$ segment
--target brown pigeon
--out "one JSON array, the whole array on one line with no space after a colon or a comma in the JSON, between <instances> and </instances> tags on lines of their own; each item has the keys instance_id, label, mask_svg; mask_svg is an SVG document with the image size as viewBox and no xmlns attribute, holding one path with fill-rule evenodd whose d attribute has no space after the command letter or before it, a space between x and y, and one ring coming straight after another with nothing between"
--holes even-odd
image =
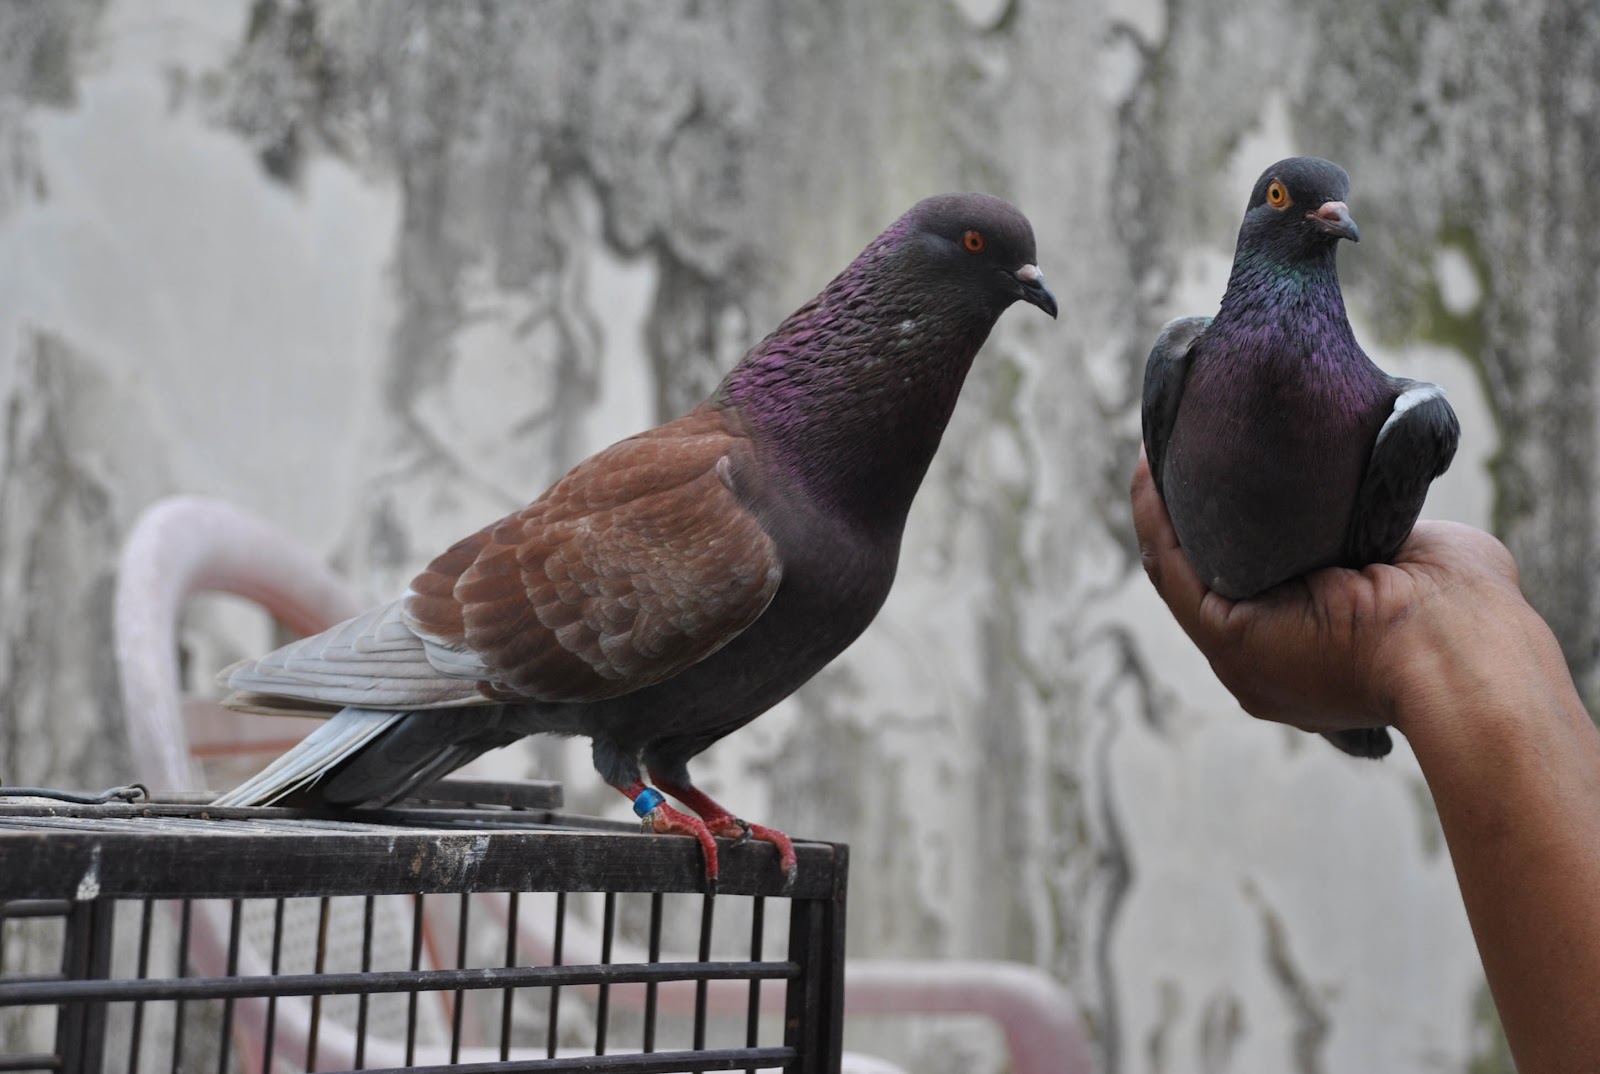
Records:
<instances>
[{"instance_id":1,"label":"brown pigeon","mask_svg":"<svg viewBox=\"0 0 1600 1074\"><path fill-rule=\"evenodd\" d=\"M924 199L882 233L834 280L749 352L706 401L676 420L617 443L581 463L532 504L462 540L432 561L400 599L226 672L234 708L334 714L327 724L217 804L311 801L335 805L391 802L490 750L535 732L588 736L597 770L656 831L694 835L704 849L709 882L717 877L716 835L774 842L790 879L796 862L788 836L738 819L692 784L686 762L793 692L848 646L873 620L892 584L907 513L952 412L971 362L1001 313L1019 298L1055 316L1058 307L1037 267L1032 226L1013 206L989 195L955 194ZM698 816L666 805L657 787Z\"/></svg>"}]
</instances>

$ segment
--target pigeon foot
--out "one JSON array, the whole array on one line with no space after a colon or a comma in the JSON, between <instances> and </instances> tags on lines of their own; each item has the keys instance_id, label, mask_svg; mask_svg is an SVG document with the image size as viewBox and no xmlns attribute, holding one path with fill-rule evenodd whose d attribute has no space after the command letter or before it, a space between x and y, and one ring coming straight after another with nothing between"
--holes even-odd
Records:
<instances>
[{"instance_id":1,"label":"pigeon foot","mask_svg":"<svg viewBox=\"0 0 1600 1074\"><path fill-rule=\"evenodd\" d=\"M633 800L635 813L640 816L642 829L657 834L678 834L692 836L700 843L704 857L708 892L715 893L719 874L718 850L712 832L701 818L681 812L666 804L662 795L655 790L641 784L636 788L629 788L627 792Z\"/></svg>"},{"instance_id":2,"label":"pigeon foot","mask_svg":"<svg viewBox=\"0 0 1600 1074\"><path fill-rule=\"evenodd\" d=\"M711 834L735 840L735 845L754 841L772 843L778 850L785 879L782 891L787 894L792 888L799 868L792 841L787 834L772 828L750 823L734 816L702 791L687 782L679 783L663 780L657 771L652 770L651 775L658 786L698 814Z\"/></svg>"},{"instance_id":3,"label":"pigeon foot","mask_svg":"<svg viewBox=\"0 0 1600 1074\"><path fill-rule=\"evenodd\" d=\"M782 893L787 894L793 887L798 869L797 859L790 836L780 831L764 826L750 823L735 817L728 817L728 823L711 829L715 834L736 839L733 845L738 846L752 841L769 842L776 846L780 855L780 864L785 877ZM711 828L711 820L707 819L707 825Z\"/></svg>"}]
</instances>

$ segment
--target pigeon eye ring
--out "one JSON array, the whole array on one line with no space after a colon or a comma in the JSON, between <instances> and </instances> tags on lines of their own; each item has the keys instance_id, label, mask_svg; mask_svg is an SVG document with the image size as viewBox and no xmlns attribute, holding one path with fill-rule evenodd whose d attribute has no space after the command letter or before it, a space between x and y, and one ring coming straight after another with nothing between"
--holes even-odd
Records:
<instances>
[{"instance_id":1,"label":"pigeon eye ring","mask_svg":"<svg viewBox=\"0 0 1600 1074\"><path fill-rule=\"evenodd\" d=\"M967 230L962 237L962 245L968 252L976 254L981 252L985 249L986 241L982 233L976 230Z\"/></svg>"},{"instance_id":2,"label":"pigeon eye ring","mask_svg":"<svg viewBox=\"0 0 1600 1074\"><path fill-rule=\"evenodd\" d=\"M1267 203L1274 209L1281 210L1289 208L1293 203L1289 196L1286 188L1281 181L1274 179L1268 187L1266 194Z\"/></svg>"}]
</instances>

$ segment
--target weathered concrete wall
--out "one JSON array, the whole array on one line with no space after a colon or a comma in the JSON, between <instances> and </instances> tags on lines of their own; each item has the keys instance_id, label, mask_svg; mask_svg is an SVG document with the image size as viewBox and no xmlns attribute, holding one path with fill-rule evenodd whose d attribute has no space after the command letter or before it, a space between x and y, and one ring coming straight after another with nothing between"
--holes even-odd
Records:
<instances>
[{"instance_id":1,"label":"weathered concrete wall","mask_svg":"<svg viewBox=\"0 0 1600 1074\"><path fill-rule=\"evenodd\" d=\"M534 495L582 456L698 400L740 353L920 195L981 188L1015 199L1032 217L1063 322L1011 313L980 360L914 514L897 589L875 628L809 688L700 760L702 782L752 817L853 844L852 946L856 953L1018 958L1050 968L1079 992L1112 1071L1497 1070L1476 960L1430 805L1408 753L1371 766L1241 716L1167 617L1139 573L1125 506L1144 353L1166 317L1215 308L1250 180L1277 156L1314 151L1347 165L1365 241L1341 255L1357 331L1387 367L1447 384L1468 440L1429 512L1492 526L1509 541L1589 696L1598 692L1594 355L1600 347L1600 224L1588 207L1600 150L1600 10L1584 0L1453 1L1425 10L1399 0L1178 0L1109 4L981 0L880 4L82 0L0 7L0 732L0 778L97 785L122 777L107 628L109 574L120 538L142 505L170 490L221 494L283 522L378 596L390 594L437 548ZM851 1037L930 1074L997 1070L993 1041L960 1028L862 1026ZM625 815L576 744L537 742L494 758L496 770L567 778L575 805ZM260 638L210 633L195 649L223 659Z\"/></svg>"}]
</instances>

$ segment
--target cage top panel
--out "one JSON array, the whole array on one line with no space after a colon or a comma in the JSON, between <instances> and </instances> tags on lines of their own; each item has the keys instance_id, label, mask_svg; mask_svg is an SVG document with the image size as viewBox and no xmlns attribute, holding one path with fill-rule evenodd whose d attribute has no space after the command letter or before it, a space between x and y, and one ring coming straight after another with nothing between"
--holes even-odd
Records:
<instances>
[{"instance_id":1,"label":"cage top panel","mask_svg":"<svg viewBox=\"0 0 1600 1074\"><path fill-rule=\"evenodd\" d=\"M33 805L0 802L0 899L33 898L93 899L98 897L237 898L501 891L702 891L706 883L699 845L685 837L642 835L628 825L537 810L364 810L359 817L275 808L245 809L150 805ZM843 899L846 848L824 843L798 843L799 872L793 889L785 893L776 850L771 844L722 842L720 892L737 895L787 895L799 899Z\"/></svg>"}]
</instances>

